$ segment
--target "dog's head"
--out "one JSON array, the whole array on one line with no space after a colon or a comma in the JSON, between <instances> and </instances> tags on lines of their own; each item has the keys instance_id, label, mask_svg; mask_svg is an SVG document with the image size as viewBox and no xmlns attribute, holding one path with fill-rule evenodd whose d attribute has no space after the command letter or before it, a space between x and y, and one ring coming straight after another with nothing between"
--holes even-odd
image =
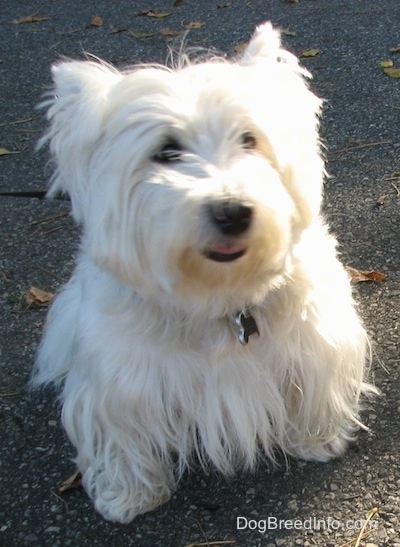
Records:
<instances>
[{"instance_id":1,"label":"dog's head","mask_svg":"<svg viewBox=\"0 0 400 547\"><path fill-rule=\"evenodd\" d=\"M275 283L285 271L293 246L319 212L324 169L318 142L318 115L321 103L304 83L308 73L300 68L295 57L281 48L279 34L268 23L259 27L241 58L231 62L221 59L186 64L175 69L146 66L123 72L96 62L63 62L53 67L55 89L47 104L51 126L43 141L49 140L57 168L50 193L61 190L70 194L74 216L84 227L84 250L100 265L144 295L207 302L222 301L233 308L253 302Z\"/></svg>"}]
</instances>

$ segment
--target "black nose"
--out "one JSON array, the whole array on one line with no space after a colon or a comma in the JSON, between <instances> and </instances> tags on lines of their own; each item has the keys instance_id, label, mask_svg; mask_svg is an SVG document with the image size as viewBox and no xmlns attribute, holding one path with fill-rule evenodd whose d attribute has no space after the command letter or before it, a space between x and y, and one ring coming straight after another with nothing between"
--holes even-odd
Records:
<instances>
[{"instance_id":1,"label":"black nose","mask_svg":"<svg viewBox=\"0 0 400 547\"><path fill-rule=\"evenodd\" d=\"M219 200L209 205L209 210L212 221L221 233L228 236L237 236L243 234L250 226L253 213L253 206L249 203L230 200Z\"/></svg>"}]
</instances>

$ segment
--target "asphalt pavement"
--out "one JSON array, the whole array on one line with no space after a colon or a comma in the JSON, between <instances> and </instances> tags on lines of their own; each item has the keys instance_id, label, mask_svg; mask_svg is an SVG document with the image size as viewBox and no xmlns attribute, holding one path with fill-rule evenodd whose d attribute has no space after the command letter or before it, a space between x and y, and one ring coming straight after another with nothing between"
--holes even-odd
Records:
<instances>
[{"instance_id":1,"label":"asphalt pavement","mask_svg":"<svg viewBox=\"0 0 400 547\"><path fill-rule=\"evenodd\" d=\"M1 1L0 17L0 249L0 546L113 546L170 547L231 545L240 546L356 546L400 546L400 403L399 390L400 226L400 79L386 68L400 68L400 0L199 0L101 0L70 1L50 0L11 2ZM386 281L356 284L355 293L372 342L374 376L383 396L365 403L363 418L370 431L364 431L342 459L325 464L294 462L271 471L264 464L253 474L240 474L229 479L195 470L186 475L169 503L125 526L106 522L95 511L81 488L59 493L59 484L74 473L73 450L60 425L59 408L52 389L31 394L26 388L47 310L46 305L27 304L25 297L31 286L53 292L70 277L80 236L70 217L68 201L41 199L51 172L46 150L35 152L35 145L45 125L43 114L35 108L50 83L50 64L61 57L83 58L85 50L122 68L136 62L165 62L168 41L179 42L188 26L187 45L211 48L231 56L237 47L247 41L256 25L268 19L285 30L284 42L314 74L313 89L326 100L322 131L327 150L327 166L330 176L326 184L325 212L339 240L343 261L354 268L384 272ZM377 508L361 539L360 525Z\"/></svg>"}]
</instances>

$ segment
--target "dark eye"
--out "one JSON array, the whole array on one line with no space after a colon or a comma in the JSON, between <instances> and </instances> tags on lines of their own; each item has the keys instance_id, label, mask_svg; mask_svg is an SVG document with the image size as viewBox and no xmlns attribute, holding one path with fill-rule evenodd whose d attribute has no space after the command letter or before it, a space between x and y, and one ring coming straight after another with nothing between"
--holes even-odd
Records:
<instances>
[{"instance_id":1,"label":"dark eye","mask_svg":"<svg viewBox=\"0 0 400 547\"><path fill-rule=\"evenodd\" d=\"M242 134L241 139L241 143L243 148L245 149L252 150L256 148L257 144L257 142L255 136L250 132L246 132Z\"/></svg>"},{"instance_id":2,"label":"dark eye","mask_svg":"<svg viewBox=\"0 0 400 547\"><path fill-rule=\"evenodd\" d=\"M182 147L174 140L171 140L166 143L163 146L155 155L154 153L153 160L158 162L163 163L171 162L179 160L181 158L183 151Z\"/></svg>"}]
</instances>

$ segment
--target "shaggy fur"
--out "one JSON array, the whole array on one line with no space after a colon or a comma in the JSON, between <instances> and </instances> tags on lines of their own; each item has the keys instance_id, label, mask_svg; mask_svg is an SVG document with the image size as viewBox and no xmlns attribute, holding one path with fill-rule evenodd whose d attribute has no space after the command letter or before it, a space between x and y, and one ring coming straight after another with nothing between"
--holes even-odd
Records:
<instances>
[{"instance_id":1,"label":"shaggy fur","mask_svg":"<svg viewBox=\"0 0 400 547\"><path fill-rule=\"evenodd\" d=\"M84 231L75 274L58 295L51 309L33 377L33 384L62 383L62 421L77 452L76 462L83 476L83 483L97 510L109 520L126 522L166 501L193 456L227 474L239 467L252 468L260 454L272 460L277 449L295 457L323 461L341 455L359 424L359 395L374 389L364 382L367 337L354 306L349 279L337 257L335 240L319 217L324 169L318 137L318 119L321 103L305 84L309 75L291 54L281 49L279 33L268 24L258 27L244 55L234 62L215 59L174 68L146 66L123 72L97 62L63 62L53 67L54 91L47 102L50 127L42 142L48 142L57 166L50 192L65 191L71 198L73 215ZM244 345L239 342L235 315L242 310L249 310L259 329Z\"/></svg>"}]
</instances>

